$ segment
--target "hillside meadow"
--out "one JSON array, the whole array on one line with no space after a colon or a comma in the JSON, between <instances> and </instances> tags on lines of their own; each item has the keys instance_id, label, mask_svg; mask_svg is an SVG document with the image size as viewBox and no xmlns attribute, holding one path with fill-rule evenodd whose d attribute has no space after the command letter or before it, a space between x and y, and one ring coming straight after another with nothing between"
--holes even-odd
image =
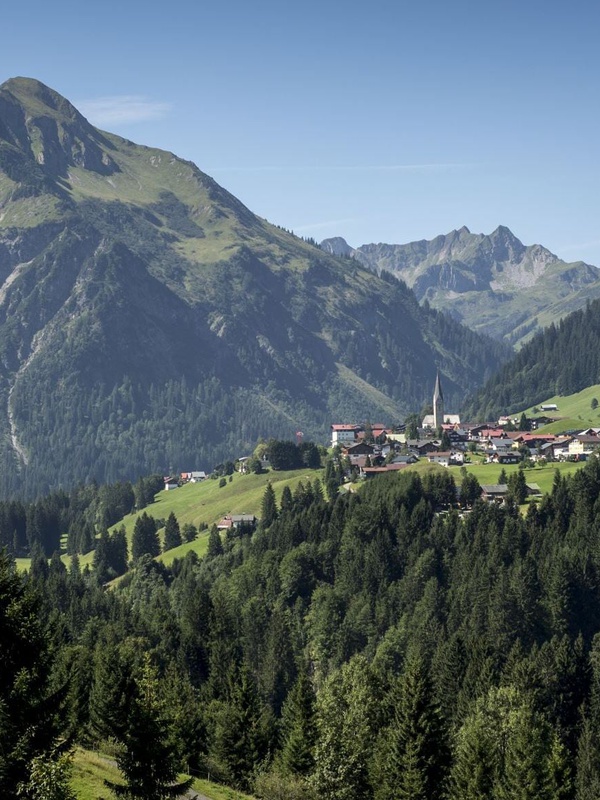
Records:
<instances>
[{"instance_id":1,"label":"hillside meadow","mask_svg":"<svg viewBox=\"0 0 600 800\"><path fill-rule=\"evenodd\" d=\"M78 800L111 800L114 796L104 783L105 779L117 783L121 781L121 776L112 759L97 752L78 748L74 752L72 779L71 786ZM193 797L195 793L209 800L253 800L252 797L225 786L220 785L207 780L195 779L189 796Z\"/></svg>"},{"instance_id":2,"label":"hillside meadow","mask_svg":"<svg viewBox=\"0 0 600 800\"><path fill-rule=\"evenodd\" d=\"M188 522L198 527L204 523L209 528L227 514L249 513L259 517L262 500L267 482L272 484L278 504L285 485L293 492L300 482L323 478L323 471L302 469L290 471L269 471L259 475L234 473L224 486L219 486L219 480L208 479L199 483L189 483L173 490L159 492L155 497L155 502L140 511L126 516L109 530L125 525L128 543L130 548L136 519L144 512L157 519L166 520L172 511L176 516L181 528ZM196 540L161 554L157 559L168 565L191 550L201 557L208 546L208 530L200 532ZM94 550L79 557L82 568L93 563ZM30 567L30 558L17 558L17 569L24 570ZM71 557L63 553L62 560L68 567Z\"/></svg>"}]
</instances>

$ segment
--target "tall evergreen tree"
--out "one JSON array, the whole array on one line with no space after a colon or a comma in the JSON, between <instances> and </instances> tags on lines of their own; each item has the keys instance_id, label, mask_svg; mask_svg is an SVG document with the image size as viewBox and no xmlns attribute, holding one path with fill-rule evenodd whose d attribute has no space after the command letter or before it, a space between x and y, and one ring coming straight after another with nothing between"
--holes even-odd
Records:
<instances>
[{"instance_id":1,"label":"tall evergreen tree","mask_svg":"<svg viewBox=\"0 0 600 800\"><path fill-rule=\"evenodd\" d=\"M282 715L282 728L283 744L278 760L283 774L309 775L314 765L314 748L316 740L315 709L315 694L309 676L304 668L300 673L286 700Z\"/></svg>"},{"instance_id":2,"label":"tall evergreen tree","mask_svg":"<svg viewBox=\"0 0 600 800\"><path fill-rule=\"evenodd\" d=\"M3 800L16 800L20 783L26 785L30 782L33 759L39 756L46 757L54 750L61 729L58 716L61 696L50 692L51 660L48 635L42 623L40 601L30 585L16 573L8 557L0 550L0 784Z\"/></svg>"},{"instance_id":3,"label":"tall evergreen tree","mask_svg":"<svg viewBox=\"0 0 600 800\"><path fill-rule=\"evenodd\" d=\"M179 524L173 511L171 511L168 518L165 526L163 550L167 551L181 545L182 539Z\"/></svg>"},{"instance_id":4,"label":"tall evergreen tree","mask_svg":"<svg viewBox=\"0 0 600 800\"><path fill-rule=\"evenodd\" d=\"M154 557L160 555L160 543L157 531L156 523L153 517L144 512L137 519L135 523L132 541L132 557L135 562L144 554L148 554Z\"/></svg>"},{"instance_id":5,"label":"tall evergreen tree","mask_svg":"<svg viewBox=\"0 0 600 800\"><path fill-rule=\"evenodd\" d=\"M440 713L433 701L433 692L423 659L416 655L410 657L397 687L394 717L386 736L387 744L387 757L384 764L382 784L377 794L378 800L435 800L444 797L444 782L449 763L448 750L442 729Z\"/></svg>"},{"instance_id":6,"label":"tall evergreen tree","mask_svg":"<svg viewBox=\"0 0 600 800\"><path fill-rule=\"evenodd\" d=\"M147 656L140 674L134 681L134 691L129 703L127 718L113 733L122 748L115 761L126 782L122 784L106 781L107 785L116 796L132 800L166 800L183 796L192 784L191 778L181 782L177 781L179 769L175 748L171 741L166 707L159 695L159 682L156 670Z\"/></svg>"},{"instance_id":7,"label":"tall evergreen tree","mask_svg":"<svg viewBox=\"0 0 600 800\"><path fill-rule=\"evenodd\" d=\"M277 518L278 512L274 490L270 481L267 484L263 495L261 509L261 523L264 528L270 527Z\"/></svg>"}]
</instances>

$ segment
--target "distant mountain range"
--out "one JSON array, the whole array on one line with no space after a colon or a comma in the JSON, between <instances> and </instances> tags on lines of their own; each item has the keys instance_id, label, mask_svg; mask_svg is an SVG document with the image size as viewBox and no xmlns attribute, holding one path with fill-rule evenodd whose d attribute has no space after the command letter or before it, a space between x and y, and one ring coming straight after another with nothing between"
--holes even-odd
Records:
<instances>
[{"instance_id":1,"label":"distant mountain range","mask_svg":"<svg viewBox=\"0 0 600 800\"><path fill-rule=\"evenodd\" d=\"M341 238L327 239L321 243L322 250L337 255L350 256L375 272L388 271L405 281L421 302L427 300L431 306L449 313L468 327L519 347L536 332L586 304L588 300L600 297L600 273L597 268L582 262L566 263L540 245L525 246L503 225L490 234L473 234L465 227L429 241L424 240L403 244L367 244L353 249Z\"/></svg>"},{"instance_id":2,"label":"distant mountain range","mask_svg":"<svg viewBox=\"0 0 600 800\"><path fill-rule=\"evenodd\" d=\"M437 368L441 370L448 409L493 373L510 352L506 346L479 336L438 311L420 306L413 292L391 275L375 276L356 261L342 260L262 220L193 164L161 150L144 147L93 127L67 100L38 81L18 77L0 85L0 494L24 492L30 495L94 478L103 481L174 469L210 469L218 460L247 452L260 436L292 437L297 430L317 440L326 440L331 420L393 421L429 401Z\"/></svg>"}]
</instances>

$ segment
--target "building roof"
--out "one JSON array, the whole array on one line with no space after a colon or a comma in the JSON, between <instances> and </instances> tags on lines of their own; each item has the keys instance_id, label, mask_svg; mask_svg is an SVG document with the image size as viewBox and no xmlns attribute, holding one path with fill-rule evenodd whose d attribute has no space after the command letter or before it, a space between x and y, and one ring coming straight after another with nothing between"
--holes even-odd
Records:
<instances>
[{"instance_id":1,"label":"building roof","mask_svg":"<svg viewBox=\"0 0 600 800\"><path fill-rule=\"evenodd\" d=\"M332 424L331 429L335 431L351 431L360 430L361 426L354 424Z\"/></svg>"}]
</instances>

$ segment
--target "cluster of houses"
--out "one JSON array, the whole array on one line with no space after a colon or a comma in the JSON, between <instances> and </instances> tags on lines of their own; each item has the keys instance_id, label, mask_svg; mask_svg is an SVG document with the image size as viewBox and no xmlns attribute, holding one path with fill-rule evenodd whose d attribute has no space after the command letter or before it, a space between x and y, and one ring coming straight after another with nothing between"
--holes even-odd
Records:
<instances>
[{"instance_id":1,"label":"cluster of houses","mask_svg":"<svg viewBox=\"0 0 600 800\"><path fill-rule=\"evenodd\" d=\"M548 462L571 460L584 460L600 447L600 428L591 428L567 435L559 435L537 432L507 431L501 423L493 427L489 424L463 423L458 421L440 424L444 440L433 437L433 428L422 428L418 429L419 439L408 439L404 425L394 429L379 425L365 426L345 423L331 425L331 443L333 447L340 446L342 455L350 466L358 469L361 477L369 477L382 472L401 468L422 458L445 467L464 465L465 453L470 450L485 455L488 462L504 465L518 464L524 459Z\"/></svg>"},{"instance_id":2,"label":"cluster of houses","mask_svg":"<svg viewBox=\"0 0 600 800\"><path fill-rule=\"evenodd\" d=\"M172 490L178 488L178 487L187 483L195 483L204 481L208 477L205 471L192 471L190 472L182 472L178 477L177 475L171 476L164 476L165 490Z\"/></svg>"}]
</instances>

